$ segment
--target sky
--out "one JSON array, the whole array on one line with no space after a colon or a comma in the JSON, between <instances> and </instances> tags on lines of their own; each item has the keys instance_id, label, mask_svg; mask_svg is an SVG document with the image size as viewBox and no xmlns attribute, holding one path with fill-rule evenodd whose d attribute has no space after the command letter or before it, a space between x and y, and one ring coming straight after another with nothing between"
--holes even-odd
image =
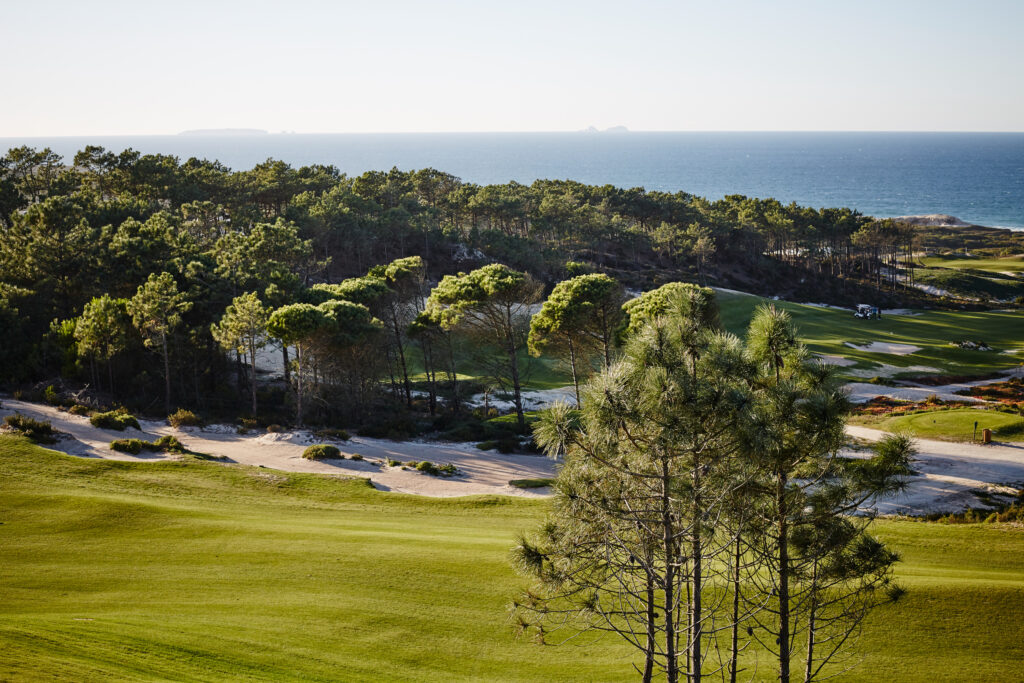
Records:
<instances>
[{"instance_id":1,"label":"sky","mask_svg":"<svg viewBox=\"0 0 1024 683\"><path fill-rule=\"evenodd\" d=\"M0 0L0 137L83 135L171 134L190 129L247 128L305 133L504 131L565 131L626 125L631 131L755 130L1024 131L1024 0L751 0L578 2L574 0L452 1L345 0L118 2L107 0Z\"/></svg>"}]
</instances>

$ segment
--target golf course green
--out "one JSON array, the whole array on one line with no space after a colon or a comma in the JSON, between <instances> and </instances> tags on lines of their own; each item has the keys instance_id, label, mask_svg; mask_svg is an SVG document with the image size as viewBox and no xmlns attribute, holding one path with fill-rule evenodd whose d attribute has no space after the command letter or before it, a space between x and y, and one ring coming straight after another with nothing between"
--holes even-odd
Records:
<instances>
[{"instance_id":1,"label":"golf course green","mask_svg":"<svg viewBox=\"0 0 1024 683\"><path fill-rule=\"evenodd\" d=\"M557 647L514 638L506 608L521 582L507 562L517 534L539 523L547 503L502 497L436 499L378 492L365 481L216 464L188 458L177 462L131 463L70 457L34 445L19 436L0 436L0 615L0 680L96 680L595 681L635 680L635 653L612 636L583 635ZM1024 599L1024 530L1010 525L948 525L909 521L879 521L876 531L903 555L897 575L909 592L901 601L872 613L857 654L864 659L842 681L1007 681L1019 674L1024 655L1024 623L1017 612ZM773 680L770 659L763 653L748 652L747 665L755 680Z\"/></svg>"}]
</instances>

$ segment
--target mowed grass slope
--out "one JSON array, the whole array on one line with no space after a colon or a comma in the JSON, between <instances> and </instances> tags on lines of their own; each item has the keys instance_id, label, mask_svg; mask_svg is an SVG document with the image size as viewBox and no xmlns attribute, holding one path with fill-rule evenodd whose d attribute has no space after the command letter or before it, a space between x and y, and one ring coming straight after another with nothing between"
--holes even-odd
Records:
<instances>
[{"instance_id":1,"label":"mowed grass slope","mask_svg":"<svg viewBox=\"0 0 1024 683\"><path fill-rule=\"evenodd\" d=\"M884 364L905 367L917 365L936 368L946 374L959 375L983 374L1016 367L1021 359L1001 351L1017 351L1024 348L1024 311L987 311L983 312L949 311L921 311L911 315L884 315L880 321L855 319L851 310L833 309L781 301L772 301L750 295L719 292L718 297L723 325L732 332L743 336L755 308L762 303L770 303L790 313L797 327L800 339L814 352L839 355L857 361L857 368L869 369ZM873 342L906 344L921 347L920 351L906 355L874 352L849 346L846 342L861 346ZM994 351L964 350L952 345L963 340L985 341Z\"/></svg>"},{"instance_id":2,"label":"mowed grass slope","mask_svg":"<svg viewBox=\"0 0 1024 683\"><path fill-rule=\"evenodd\" d=\"M543 516L546 503L498 497L439 500L378 492L358 481L198 462L128 463L73 458L38 448L19 438L0 435L0 653L0 680L214 680L599 681L634 680L632 651L612 637L585 636L560 647L540 646L513 637L505 608L520 582L507 563L517 532L533 527ZM999 525L945 526L912 522L884 522L877 530L905 556L898 573L910 592L902 602L874 613L861 643L864 663L843 679L859 681L1013 681L1024 658L1024 627L1016 608L1024 603L1024 530ZM773 680L769 660L761 653L757 680Z\"/></svg>"},{"instance_id":3,"label":"mowed grass slope","mask_svg":"<svg viewBox=\"0 0 1024 683\"><path fill-rule=\"evenodd\" d=\"M893 432L908 432L918 437L956 441L970 441L981 438L983 429L991 429L996 440L1021 441L1024 437L1024 419L1017 415L990 410L964 409L936 410L906 415L886 417L878 416L857 416L850 421L854 424L861 424ZM975 423L977 423L977 432L975 436Z\"/></svg>"},{"instance_id":4,"label":"mowed grass slope","mask_svg":"<svg viewBox=\"0 0 1024 683\"><path fill-rule=\"evenodd\" d=\"M924 266L987 271L994 273L1007 273L1024 274L1024 259L1019 255L999 258L973 258L961 256L936 256L920 259Z\"/></svg>"}]
</instances>

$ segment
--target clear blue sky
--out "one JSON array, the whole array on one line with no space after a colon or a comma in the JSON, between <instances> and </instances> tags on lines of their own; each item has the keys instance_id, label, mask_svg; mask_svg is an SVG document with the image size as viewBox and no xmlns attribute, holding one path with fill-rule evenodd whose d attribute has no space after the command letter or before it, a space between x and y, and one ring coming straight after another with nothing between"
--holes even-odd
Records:
<instances>
[{"instance_id":1,"label":"clear blue sky","mask_svg":"<svg viewBox=\"0 0 1024 683\"><path fill-rule=\"evenodd\" d=\"M1 0L0 5L0 136L174 133L185 129L243 127L302 132L443 131L553 131L622 125L637 130L1024 130L1024 0L849 0L763 0L592 2L561 1L471 2L340 1L152 2Z\"/></svg>"}]
</instances>

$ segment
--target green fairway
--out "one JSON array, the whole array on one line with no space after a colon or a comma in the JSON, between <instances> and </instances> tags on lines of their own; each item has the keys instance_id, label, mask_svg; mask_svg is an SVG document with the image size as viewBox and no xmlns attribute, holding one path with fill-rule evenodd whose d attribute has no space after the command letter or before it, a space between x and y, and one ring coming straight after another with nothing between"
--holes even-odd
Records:
<instances>
[{"instance_id":1,"label":"green fairway","mask_svg":"<svg viewBox=\"0 0 1024 683\"><path fill-rule=\"evenodd\" d=\"M886 315L880 320L862 320L854 318L852 311L770 300L758 296L717 291L723 325L731 332L743 335L757 305L769 302L790 312L796 323L802 340L815 352L842 356L858 362L851 370L876 370L885 365L903 367L918 366L934 368L943 374L958 375L984 374L1016 367L1024 358L1024 312L983 312L915 311L913 315ZM523 349L520 355L524 389L541 390L571 385L571 377L564 362L549 356L534 359ZM461 379L485 380L487 370L479 358L464 350L456 357ZM849 347L846 342L860 345L877 342L917 345L922 350L905 356ZM987 342L994 351L974 351L958 349L953 344L965 340ZM409 355L410 370L415 380L425 380L417 352ZM916 375L928 373L910 370L903 374ZM851 374L848 379L864 380ZM901 373L897 371L890 376L899 377Z\"/></svg>"},{"instance_id":2,"label":"green fairway","mask_svg":"<svg viewBox=\"0 0 1024 683\"><path fill-rule=\"evenodd\" d=\"M855 424L861 424L894 432L908 432L918 437L960 441L971 441L974 435L974 426L977 421L977 438L981 439L981 430L987 428L993 430L993 434L996 439L1013 441L1024 440L1024 419L1016 415L990 410L965 409L930 411L909 415L881 418L864 416L850 421Z\"/></svg>"},{"instance_id":3,"label":"green fairway","mask_svg":"<svg viewBox=\"0 0 1024 683\"><path fill-rule=\"evenodd\" d=\"M35 447L19 437L0 436L0 542L4 560L0 565L0 680L323 680L490 681L635 680L633 652L611 636L584 636L557 648L514 639L505 609L519 582L507 562L517 532L533 527L543 516L546 503L509 498L429 499L375 491L364 482L199 462L126 463L68 457ZM909 591L904 601L874 613L860 647L866 660L843 680L960 681L1011 681L1024 657L1024 626L1011 607L1024 602L1024 530L1004 525L949 526L911 522L884 522L877 528L905 557L897 572ZM773 680L768 659L761 653L757 680Z\"/></svg>"},{"instance_id":4,"label":"green fairway","mask_svg":"<svg viewBox=\"0 0 1024 683\"><path fill-rule=\"evenodd\" d=\"M524 347L518 354L520 366L522 389L527 390L540 390L553 389L571 385L572 378L566 362L550 356L532 357ZM488 372L488 364L495 362L482 359L478 353L472 353L467 350L461 350L456 357L456 364L459 379L487 382ZM414 381L426 381L427 377L423 369L421 355L416 352L408 355L410 378ZM505 362L500 354L496 353L492 356L499 359L498 363ZM437 374L441 381L447 380L440 369Z\"/></svg>"},{"instance_id":5,"label":"green fairway","mask_svg":"<svg viewBox=\"0 0 1024 683\"><path fill-rule=\"evenodd\" d=\"M1016 367L1019 361L1015 356L1000 352L1020 350L1024 345L1024 312L975 312L921 311L911 315L886 315L880 320L863 320L854 318L852 311L812 306L782 301L771 301L774 305L791 313L802 339L813 352L840 355L858 362L854 368L871 369L883 364L901 367L917 366L932 367L945 374L960 375L982 374ZM723 324L731 332L742 335L756 306L769 301L757 296L718 292ZM906 355L874 352L849 346L846 342L861 345L873 342L906 344L920 347L919 351ZM992 347L992 351L964 350L952 345L963 340L984 341ZM907 374L923 374L912 370Z\"/></svg>"},{"instance_id":6,"label":"green fairway","mask_svg":"<svg viewBox=\"0 0 1024 683\"><path fill-rule=\"evenodd\" d=\"M996 273L1024 273L1024 257L1018 256L1013 256L1001 258L971 258L960 256L936 256L921 259L921 263L929 267L936 267L978 270Z\"/></svg>"}]
</instances>

